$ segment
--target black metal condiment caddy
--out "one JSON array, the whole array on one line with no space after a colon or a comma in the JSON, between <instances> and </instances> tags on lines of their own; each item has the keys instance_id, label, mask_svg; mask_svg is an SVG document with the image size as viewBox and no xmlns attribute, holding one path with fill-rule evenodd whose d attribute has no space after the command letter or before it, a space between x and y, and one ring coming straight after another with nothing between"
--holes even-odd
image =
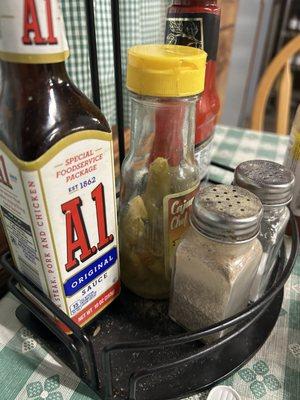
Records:
<instances>
[{"instance_id":1,"label":"black metal condiment caddy","mask_svg":"<svg viewBox=\"0 0 300 400\"><path fill-rule=\"evenodd\" d=\"M251 358L267 339L277 320L280 312L283 296L283 287L291 272L296 259L298 248L298 231L293 215L291 219L292 235L292 247L287 262L283 245L275 267L270 286L262 298L242 312L219 323L198 332L186 333L167 317L167 302L152 302L141 299L123 289L120 297L115 301L90 325L85 330L81 329L34 285L14 267L9 253L4 254L1 259L2 266L12 275L9 284L10 291L22 302L16 311L17 318L41 339L44 346L62 362L69 366L75 373L103 399L160 400L182 398L206 389L232 374ZM119 0L111 0L112 26L115 72L116 105L119 158L121 164L125 156L122 91L122 67L120 37ZM100 107L98 67L93 0L85 0L92 87L94 103ZM68 335L62 332L34 301L25 295L19 285L23 286L37 300L61 322L65 324L74 334ZM226 335L206 346L201 342L202 338L228 328Z\"/></svg>"},{"instance_id":2,"label":"black metal condiment caddy","mask_svg":"<svg viewBox=\"0 0 300 400\"><path fill-rule=\"evenodd\" d=\"M229 376L243 365L259 350L270 334L279 316L283 297L283 288L293 268L297 255L299 239L295 218L291 215L292 241L290 256L286 259L284 243L281 249L269 287L264 296L241 313L200 331L189 333L185 332L168 318L166 301L154 301L144 300L123 289L120 297L116 300L90 325L86 329L82 330L32 283L14 267L9 252L2 256L2 264L12 276L9 285L10 290L22 303L16 310L17 317L24 325L37 335L48 349L72 370L103 399L160 400L181 398L206 389ZM66 335L54 324L52 319L43 312L40 307L20 290L19 283L24 288L61 322L65 324L74 334ZM228 328L226 335L206 345L200 339Z\"/></svg>"}]
</instances>

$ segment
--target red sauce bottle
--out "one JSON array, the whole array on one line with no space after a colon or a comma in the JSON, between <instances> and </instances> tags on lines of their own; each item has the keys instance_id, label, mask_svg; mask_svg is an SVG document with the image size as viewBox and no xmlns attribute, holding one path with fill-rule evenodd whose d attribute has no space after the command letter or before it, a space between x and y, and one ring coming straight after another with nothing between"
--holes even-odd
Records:
<instances>
[{"instance_id":1,"label":"red sauce bottle","mask_svg":"<svg viewBox=\"0 0 300 400\"><path fill-rule=\"evenodd\" d=\"M166 27L165 42L169 44L186 45L201 48L208 54L206 70L205 87L204 92L197 103L195 143L196 149L195 154L200 166L200 170L205 170L210 161L210 148L209 143L213 133L220 105L219 99L216 88L216 60L218 45L220 22L220 8L217 4L217 0L174 0L168 9Z\"/></svg>"}]
</instances>

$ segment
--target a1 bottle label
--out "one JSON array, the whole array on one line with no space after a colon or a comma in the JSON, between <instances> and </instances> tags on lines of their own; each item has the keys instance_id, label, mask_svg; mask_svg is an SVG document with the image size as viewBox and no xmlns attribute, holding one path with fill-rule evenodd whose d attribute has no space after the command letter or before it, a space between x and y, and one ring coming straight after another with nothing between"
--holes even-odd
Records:
<instances>
[{"instance_id":1,"label":"a1 bottle label","mask_svg":"<svg viewBox=\"0 0 300 400\"><path fill-rule=\"evenodd\" d=\"M39 287L60 308L82 327L112 301L120 293L117 224L113 157L112 134L99 131L82 131L70 135L61 140L35 161L25 162L16 158L4 144L0 141L0 209L2 220L14 261L18 269Z\"/></svg>"},{"instance_id":2,"label":"a1 bottle label","mask_svg":"<svg viewBox=\"0 0 300 400\"><path fill-rule=\"evenodd\" d=\"M178 13L174 14L170 13L167 17L165 37L165 43L169 44L189 46L199 48L206 51L208 55L207 60L216 60L218 45L220 22L220 16L210 13Z\"/></svg>"},{"instance_id":3,"label":"a1 bottle label","mask_svg":"<svg viewBox=\"0 0 300 400\"><path fill-rule=\"evenodd\" d=\"M64 61L68 57L69 53L68 44L66 38L64 23L61 8L60 0L1 0L0 13L0 59L11 62L20 63L52 63Z\"/></svg>"}]
</instances>

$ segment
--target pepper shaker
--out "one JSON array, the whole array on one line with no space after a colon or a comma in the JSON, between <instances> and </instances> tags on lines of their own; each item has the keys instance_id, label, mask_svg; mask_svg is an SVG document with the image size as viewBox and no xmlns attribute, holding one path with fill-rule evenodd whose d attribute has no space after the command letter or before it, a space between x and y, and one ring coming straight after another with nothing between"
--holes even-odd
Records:
<instances>
[{"instance_id":1,"label":"pepper shaker","mask_svg":"<svg viewBox=\"0 0 300 400\"><path fill-rule=\"evenodd\" d=\"M223 185L210 185L201 188L195 198L190 219L191 224L177 248L175 265L173 275L169 314L174 321L189 330L197 330L215 323L233 315L246 307L249 299L250 289L258 267L262 253L262 247L257 238L262 214L262 205L259 199L253 194L239 187Z\"/></svg>"},{"instance_id":2,"label":"pepper shaker","mask_svg":"<svg viewBox=\"0 0 300 400\"><path fill-rule=\"evenodd\" d=\"M234 184L244 188L250 191L260 198L264 208L259 239L263 248L263 254L261 262L250 293L250 300L255 301L263 295L266 289L272 273L280 247L282 243L286 227L289 220L290 214L289 210L287 206L292 199L294 183L294 175L289 169L275 162L264 160L249 160L238 165L235 171Z\"/></svg>"}]
</instances>

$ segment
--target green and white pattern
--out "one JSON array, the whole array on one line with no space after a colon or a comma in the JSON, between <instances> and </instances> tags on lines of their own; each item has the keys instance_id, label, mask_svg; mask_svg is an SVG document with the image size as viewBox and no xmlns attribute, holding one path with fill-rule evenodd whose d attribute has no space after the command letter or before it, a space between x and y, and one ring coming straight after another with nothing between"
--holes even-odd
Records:
<instances>
[{"instance_id":1,"label":"green and white pattern","mask_svg":"<svg viewBox=\"0 0 300 400\"><path fill-rule=\"evenodd\" d=\"M269 367L264 360L259 360L250 368L244 368L238 373L240 377L244 382L249 383L249 387L251 391L255 398L259 399L265 396L268 391L278 391L282 386L277 378L272 374L270 374Z\"/></svg>"},{"instance_id":2,"label":"green and white pattern","mask_svg":"<svg viewBox=\"0 0 300 400\"><path fill-rule=\"evenodd\" d=\"M60 386L60 378L58 374L57 374L47 378L46 378L44 382L38 381L32 382L27 384L26 387L27 397L33 399L37 400L42 398L48 400L60 400L64 398L59 390Z\"/></svg>"},{"instance_id":3,"label":"green and white pattern","mask_svg":"<svg viewBox=\"0 0 300 400\"><path fill-rule=\"evenodd\" d=\"M261 133L249 130L242 130L239 128L232 128L225 126L218 126L215 135L213 149L213 160L221 164L234 168L241 162L252 159L265 159L281 163L283 162L287 145L289 140L288 136L281 136L268 133ZM231 184L233 176L232 172L224 172L224 170L214 166L210 166L210 178L227 184Z\"/></svg>"},{"instance_id":4,"label":"green and white pattern","mask_svg":"<svg viewBox=\"0 0 300 400\"><path fill-rule=\"evenodd\" d=\"M96 399L96 395L79 380L72 371L62 365L43 349L38 341L26 328L22 327L16 318L14 312L18 304L10 293L0 301L0 400L85 400ZM283 307L275 328L270 337L253 359L239 371L223 383L232 386L241 396L243 400L300 400L300 257L286 286ZM214 160L227 165L234 166L241 161L257 157L265 158L282 162L287 144L287 138L268 134L261 134L250 131L245 131L235 128L217 127L215 141ZM224 182L231 182L232 174L218 168L212 168L211 173L212 178ZM208 393L202 393L189 399L193 400L206 399Z\"/></svg>"},{"instance_id":5,"label":"green and white pattern","mask_svg":"<svg viewBox=\"0 0 300 400\"><path fill-rule=\"evenodd\" d=\"M154 43L162 43L164 39L164 31L166 8L169 2L168 0L119 0L120 14L120 27L122 62L124 115L125 125L129 127L130 113L130 107L128 93L125 86L127 51L128 47L139 44ZM85 7L84 0L61 0L70 52L70 57L67 63L67 68L71 77L82 91L91 99L92 93L90 73L87 30L86 29ZM94 0L98 63L100 87L101 108L108 121L112 125L116 123L115 104L115 90L111 11L111 0Z\"/></svg>"}]
</instances>

